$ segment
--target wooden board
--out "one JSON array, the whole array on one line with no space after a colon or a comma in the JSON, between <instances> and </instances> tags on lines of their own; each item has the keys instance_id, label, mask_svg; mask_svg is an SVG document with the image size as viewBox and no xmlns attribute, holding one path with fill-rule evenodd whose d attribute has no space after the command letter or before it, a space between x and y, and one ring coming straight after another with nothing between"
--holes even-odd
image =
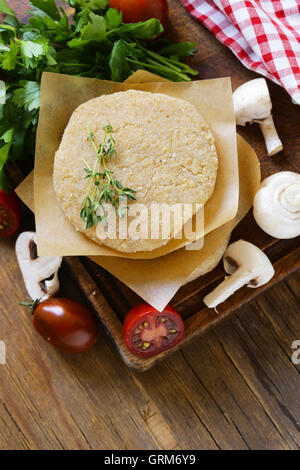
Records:
<instances>
[{"instance_id":1,"label":"wooden board","mask_svg":"<svg viewBox=\"0 0 300 470\"><path fill-rule=\"evenodd\" d=\"M5 341L7 348L7 364L0 367L0 449L120 449L127 450L148 449L184 450L201 449L300 449L300 402L299 397L300 367L291 362L291 343L300 337L300 271L241 309L239 313L206 334L198 338L150 370L143 373L127 368L101 326L99 340L96 346L82 356L62 353L49 345L34 331L28 310L17 303L25 298L26 292L14 252L15 238L0 240L0 340ZM85 302L64 266L61 272L61 295ZM33 217L24 211L21 230L33 229Z\"/></svg>"},{"instance_id":2,"label":"wooden board","mask_svg":"<svg viewBox=\"0 0 300 470\"><path fill-rule=\"evenodd\" d=\"M203 297L225 276L221 265L212 272L183 287L172 300L172 305L178 309L184 319L186 331L184 340L176 349L150 359L141 359L134 356L126 349L122 337L122 322L129 309L141 301L132 291L104 270L85 258L67 258L66 263L70 272L81 291L97 313L127 365L140 370L145 370L151 367L157 362L188 343L192 339L208 330L227 318L237 309L300 267L300 238L283 241L273 239L260 230L255 223L250 213L233 232L232 240L243 238L264 249L275 266L276 274L271 283L258 289L242 289L218 308L218 313L205 307L202 301ZM174 40L195 40L198 51L190 61L191 66L199 70L199 78L206 79L231 75L233 88L248 80L255 78L255 74L245 69L232 54L215 40L204 28L191 18L177 0L171 0L170 5L170 23L167 35ZM273 158L267 157L262 136L258 128L254 126L239 130L240 134L254 147L260 159L263 178L282 170L300 171L300 107L294 106L285 91L269 81L275 123L284 146L284 151ZM10 1L9 4L24 17L27 1Z\"/></svg>"}]
</instances>

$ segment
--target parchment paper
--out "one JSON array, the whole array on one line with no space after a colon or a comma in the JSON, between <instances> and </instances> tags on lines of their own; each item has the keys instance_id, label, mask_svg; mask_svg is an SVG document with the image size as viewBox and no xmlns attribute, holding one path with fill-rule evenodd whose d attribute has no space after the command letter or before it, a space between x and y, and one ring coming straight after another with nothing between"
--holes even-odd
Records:
<instances>
[{"instance_id":1,"label":"parchment paper","mask_svg":"<svg viewBox=\"0 0 300 470\"><path fill-rule=\"evenodd\" d=\"M259 162L254 150L238 135L240 186L239 206L237 215L234 219L206 235L203 250L191 251L182 248L159 258L144 260L132 260L113 257L89 257L95 262L106 269L127 285L148 303L160 311L166 306L185 281L201 263L205 265L207 257L211 256L218 247L251 208L254 196L259 188L261 177Z\"/></svg>"},{"instance_id":2,"label":"parchment paper","mask_svg":"<svg viewBox=\"0 0 300 470\"><path fill-rule=\"evenodd\" d=\"M204 249L197 251L189 251L181 249L160 258L147 260L131 260L104 256L90 257L97 263L109 271L130 287L145 300L161 311L185 281L194 271L202 265L204 273L207 260L220 246L236 225L250 209L255 194L260 184L260 166L255 153L251 147L238 135L240 193L238 214L234 219L215 230L211 231L205 238ZM15 191L24 202L34 211L33 190L33 173L31 173ZM164 80L146 72L137 72L130 80L135 81L144 80L149 81Z\"/></svg>"},{"instance_id":3,"label":"parchment paper","mask_svg":"<svg viewBox=\"0 0 300 470\"><path fill-rule=\"evenodd\" d=\"M202 265L204 273L207 260L216 251L233 229L251 208L254 196L259 188L261 178L259 162L254 150L238 135L239 174L240 190L238 214L233 220L206 235L203 249L198 251L188 251L183 248L159 258L146 260L134 260L103 256L91 257L91 259L117 277L150 304L159 310L163 309L193 271ZM20 198L33 210L33 176L31 173L16 190Z\"/></svg>"},{"instance_id":4,"label":"parchment paper","mask_svg":"<svg viewBox=\"0 0 300 470\"><path fill-rule=\"evenodd\" d=\"M38 250L39 256L54 255L94 255L149 259L164 255L185 245L187 240L171 240L164 246L151 252L143 252L128 254L118 252L108 247L98 245L81 233L76 231L64 215L56 198L52 179L54 155L60 143L63 132L74 109L83 102L100 95L128 89L136 89L153 92L163 93L189 101L194 104L209 124L214 134L219 158L219 166L217 179L213 195L205 206L205 216L204 233L207 234L235 217L238 205L238 173L235 120L233 110L230 78L197 81L186 83L175 83L153 79L151 83L120 83L48 73L43 73L41 89L41 107L37 138L34 180L34 197ZM138 76L131 77L131 81L148 80L151 74L140 72ZM203 236L202 229L195 238Z\"/></svg>"}]
</instances>

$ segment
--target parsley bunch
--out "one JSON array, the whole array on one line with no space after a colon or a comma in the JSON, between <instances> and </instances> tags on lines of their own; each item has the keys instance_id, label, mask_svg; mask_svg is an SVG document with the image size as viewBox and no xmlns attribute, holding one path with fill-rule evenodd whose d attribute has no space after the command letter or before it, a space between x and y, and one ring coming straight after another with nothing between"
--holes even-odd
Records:
<instances>
[{"instance_id":1,"label":"parsley bunch","mask_svg":"<svg viewBox=\"0 0 300 470\"><path fill-rule=\"evenodd\" d=\"M117 158L117 151L115 147L115 141L112 134L114 132L110 124L103 128L104 134L101 144L97 146L94 135L89 129L88 141L91 141L97 157L93 168L90 167L84 159L85 166L86 178L91 180L88 188L88 192L82 202L81 207L80 217L84 220L86 229L90 228L101 222L106 225L106 220L105 211L103 206L103 202L110 203L115 209L117 214L120 218L124 217L126 208L119 203L127 199L134 200L136 191L129 188L123 188L122 183L113 178L113 172L107 168L107 164L113 157Z\"/></svg>"},{"instance_id":2,"label":"parsley bunch","mask_svg":"<svg viewBox=\"0 0 300 470\"><path fill-rule=\"evenodd\" d=\"M174 44L165 39L157 38L150 42L146 40L157 37L163 30L159 21L153 18L147 21L134 24L122 24L122 14L114 9L108 9L108 0L69 0L64 2L75 9L71 22L68 17L65 10L57 7L55 0L31 0L28 23L20 23L15 14L5 0L0 0L0 11L6 15L0 27L0 65L4 81L0 81L0 190L5 184L4 167L7 162L33 156L40 103L40 81L43 71L47 71L117 81L123 81L138 69L145 69L174 81L190 81L190 76L198 73L181 61L194 52L194 44L185 42Z\"/></svg>"}]
</instances>

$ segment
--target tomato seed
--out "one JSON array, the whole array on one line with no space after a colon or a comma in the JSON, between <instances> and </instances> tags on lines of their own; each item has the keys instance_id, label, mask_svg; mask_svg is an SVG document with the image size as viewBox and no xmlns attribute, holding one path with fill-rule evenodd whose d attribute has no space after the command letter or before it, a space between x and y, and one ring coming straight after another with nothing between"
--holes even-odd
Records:
<instances>
[{"instance_id":1,"label":"tomato seed","mask_svg":"<svg viewBox=\"0 0 300 470\"><path fill-rule=\"evenodd\" d=\"M169 333L173 334L177 333L177 330L173 329L168 331L170 332Z\"/></svg>"},{"instance_id":2,"label":"tomato seed","mask_svg":"<svg viewBox=\"0 0 300 470\"><path fill-rule=\"evenodd\" d=\"M144 327L147 328L148 326L148 322L144 322Z\"/></svg>"},{"instance_id":3,"label":"tomato seed","mask_svg":"<svg viewBox=\"0 0 300 470\"><path fill-rule=\"evenodd\" d=\"M144 342L142 348L144 350L148 349L151 345L152 344L148 342Z\"/></svg>"},{"instance_id":4,"label":"tomato seed","mask_svg":"<svg viewBox=\"0 0 300 470\"><path fill-rule=\"evenodd\" d=\"M8 213L4 208L0 208L0 230L6 229L8 227L9 223L9 218Z\"/></svg>"}]
</instances>

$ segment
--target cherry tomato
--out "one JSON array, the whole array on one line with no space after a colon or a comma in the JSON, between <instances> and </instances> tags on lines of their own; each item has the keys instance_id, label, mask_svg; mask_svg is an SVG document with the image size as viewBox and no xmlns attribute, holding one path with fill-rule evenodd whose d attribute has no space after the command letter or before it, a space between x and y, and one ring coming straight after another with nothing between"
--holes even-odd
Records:
<instances>
[{"instance_id":1,"label":"cherry tomato","mask_svg":"<svg viewBox=\"0 0 300 470\"><path fill-rule=\"evenodd\" d=\"M52 298L38 304L33 313L33 323L36 330L45 340L60 350L72 353L81 353L91 348L96 342L98 335L98 327L96 319L90 311L86 307L79 303L69 299L59 298Z\"/></svg>"},{"instance_id":2,"label":"cherry tomato","mask_svg":"<svg viewBox=\"0 0 300 470\"><path fill-rule=\"evenodd\" d=\"M181 341L184 335L184 324L179 314L169 304L161 313L153 307L147 304L141 304L131 310L126 317L124 324L124 339L125 343L132 353L139 356L147 357L152 356L171 348Z\"/></svg>"},{"instance_id":3,"label":"cherry tomato","mask_svg":"<svg viewBox=\"0 0 300 470\"><path fill-rule=\"evenodd\" d=\"M14 192L5 193L3 189L0 192L0 237L7 237L11 236L17 232L20 223L21 217L21 210L19 201L17 197Z\"/></svg>"},{"instance_id":4,"label":"cherry tomato","mask_svg":"<svg viewBox=\"0 0 300 470\"><path fill-rule=\"evenodd\" d=\"M162 24L165 29L168 21L168 4L167 0L109 0L109 5L111 8L115 8L123 13L123 22L128 23L135 23L147 20L151 18L157 18Z\"/></svg>"}]
</instances>

